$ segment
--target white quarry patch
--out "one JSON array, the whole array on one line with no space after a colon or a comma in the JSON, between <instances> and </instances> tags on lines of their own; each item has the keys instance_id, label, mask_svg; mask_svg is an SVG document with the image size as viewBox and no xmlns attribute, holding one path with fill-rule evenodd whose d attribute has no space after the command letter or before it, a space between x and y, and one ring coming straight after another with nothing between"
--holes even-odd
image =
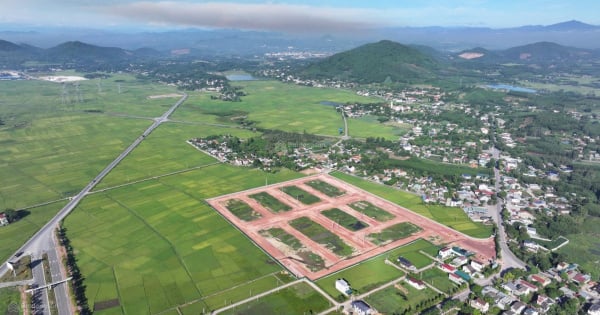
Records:
<instances>
[{"instance_id":1,"label":"white quarry patch","mask_svg":"<svg viewBox=\"0 0 600 315\"><path fill-rule=\"evenodd\" d=\"M466 52L461 54L460 53L459 57L465 59L469 59L467 60L479 58L484 56L484 54L482 53L469 52Z\"/></svg>"},{"instance_id":2,"label":"white quarry patch","mask_svg":"<svg viewBox=\"0 0 600 315\"><path fill-rule=\"evenodd\" d=\"M46 81L55 82L57 83L70 82L89 80L85 78L80 76L43 76L38 78L38 79Z\"/></svg>"}]
</instances>

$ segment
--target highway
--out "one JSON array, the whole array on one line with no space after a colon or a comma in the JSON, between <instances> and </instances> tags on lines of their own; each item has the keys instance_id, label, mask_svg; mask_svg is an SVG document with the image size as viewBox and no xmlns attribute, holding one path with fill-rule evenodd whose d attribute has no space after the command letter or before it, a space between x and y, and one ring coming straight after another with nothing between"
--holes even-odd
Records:
<instances>
[{"instance_id":1,"label":"highway","mask_svg":"<svg viewBox=\"0 0 600 315\"><path fill-rule=\"evenodd\" d=\"M53 282L66 278L61 269L62 268L53 234L59 223L71 213L85 196L107 175L126 157L153 131L163 123L168 121L170 115L187 99L188 95L184 93L182 97L161 116L153 119L154 122L137 138L115 159L85 186L77 195L73 196L68 204L64 207L47 223L22 246L17 250L11 258L0 266L0 276L8 272L7 262L16 257L20 253L23 255L30 255L33 257L41 257L43 253L48 253ZM59 314L71 314L70 298L67 294L66 285L65 283L55 286L55 292ZM48 314L48 300L46 290L38 290L42 296L40 300L41 307L36 306L36 310L35 314ZM40 268L37 266L33 268L35 286L45 286L45 281L43 275L43 268L41 268L41 279L39 273ZM40 310L47 310L42 313L37 312Z\"/></svg>"}]
</instances>

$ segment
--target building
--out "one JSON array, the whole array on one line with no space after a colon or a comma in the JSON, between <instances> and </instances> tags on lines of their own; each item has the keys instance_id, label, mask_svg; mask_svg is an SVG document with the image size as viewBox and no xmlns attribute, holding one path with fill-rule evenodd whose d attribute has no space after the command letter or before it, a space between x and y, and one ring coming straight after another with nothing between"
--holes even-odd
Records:
<instances>
[{"instance_id":1,"label":"building","mask_svg":"<svg viewBox=\"0 0 600 315\"><path fill-rule=\"evenodd\" d=\"M374 312L370 306L365 302L361 300L356 300L351 303L352 310L357 313L355 314L362 315L369 315L374 314Z\"/></svg>"},{"instance_id":2,"label":"building","mask_svg":"<svg viewBox=\"0 0 600 315\"><path fill-rule=\"evenodd\" d=\"M9 224L8 219L5 213L3 212L1 213L0 214L0 226L4 226Z\"/></svg>"},{"instance_id":3,"label":"building","mask_svg":"<svg viewBox=\"0 0 600 315\"><path fill-rule=\"evenodd\" d=\"M445 248L440 249L438 254L440 258L444 260L453 255L453 251L452 249L448 247L443 247Z\"/></svg>"},{"instance_id":4,"label":"building","mask_svg":"<svg viewBox=\"0 0 600 315\"><path fill-rule=\"evenodd\" d=\"M470 265L474 269L478 272L482 272L481 271L483 268L484 270L485 264L479 261L475 260L471 260Z\"/></svg>"},{"instance_id":5,"label":"building","mask_svg":"<svg viewBox=\"0 0 600 315\"><path fill-rule=\"evenodd\" d=\"M459 285L460 285L465 282L463 278L458 275L454 273L449 273L449 277L448 275L449 280Z\"/></svg>"},{"instance_id":6,"label":"building","mask_svg":"<svg viewBox=\"0 0 600 315\"><path fill-rule=\"evenodd\" d=\"M476 298L476 299L470 301L470 306L484 313L486 313L489 309L489 303L485 301L480 298Z\"/></svg>"},{"instance_id":7,"label":"building","mask_svg":"<svg viewBox=\"0 0 600 315\"><path fill-rule=\"evenodd\" d=\"M520 301L516 301L511 305L510 310L516 313L516 314L520 314L524 311L527 306L527 305Z\"/></svg>"},{"instance_id":8,"label":"building","mask_svg":"<svg viewBox=\"0 0 600 315\"><path fill-rule=\"evenodd\" d=\"M456 270L456 268L450 265L446 264L442 264L438 265L438 268L445 272L450 273L454 273Z\"/></svg>"},{"instance_id":9,"label":"building","mask_svg":"<svg viewBox=\"0 0 600 315\"><path fill-rule=\"evenodd\" d=\"M337 279L335 283L335 288L340 292L345 295L349 295L352 294L352 289L349 284L345 279Z\"/></svg>"},{"instance_id":10,"label":"building","mask_svg":"<svg viewBox=\"0 0 600 315\"><path fill-rule=\"evenodd\" d=\"M417 269L410 261L405 258L401 256L396 260L403 266L403 267L411 271L417 271Z\"/></svg>"},{"instance_id":11,"label":"building","mask_svg":"<svg viewBox=\"0 0 600 315\"><path fill-rule=\"evenodd\" d=\"M537 292L538 289L537 286L523 279L519 280L519 286L521 287L528 288L526 289L530 292L524 294L527 294L531 292Z\"/></svg>"},{"instance_id":12,"label":"building","mask_svg":"<svg viewBox=\"0 0 600 315\"><path fill-rule=\"evenodd\" d=\"M536 303L541 311L545 312L544 313L549 311L550 308L555 304L554 300L544 295L538 295L537 298Z\"/></svg>"},{"instance_id":13,"label":"building","mask_svg":"<svg viewBox=\"0 0 600 315\"><path fill-rule=\"evenodd\" d=\"M418 290L422 290L426 288L426 286L423 281L410 277L409 277L405 279L406 282L413 287Z\"/></svg>"},{"instance_id":14,"label":"building","mask_svg":"<svg viewBox=\"0 0 600 315\"><path fill-rule=\"evenodd\" d=\"M455 258L454 258L450 264L453 266L458 267L459 267L468 263L468 260L466 256L459 256Z\"/></svg>"},{"instance_id":15,"label":"building","mask_svg":"<svg viewBox=\"0 0 600 315\"><path fill-rule=\"evenodd\" d=\"M529 280L533 282L537 282L538 283L544 287L550 284L551 282L551 280L546 277L536 274L529 276Z\"/></svg>"}]
</instances>

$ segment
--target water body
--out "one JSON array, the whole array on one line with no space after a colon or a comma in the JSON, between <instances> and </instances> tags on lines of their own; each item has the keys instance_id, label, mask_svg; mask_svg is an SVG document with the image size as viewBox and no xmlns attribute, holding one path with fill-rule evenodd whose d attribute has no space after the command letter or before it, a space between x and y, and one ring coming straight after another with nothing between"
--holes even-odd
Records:
<instances>
[{"instance_id":1,"label":"water body","mask_svg":"<svg viewBox=\"0 0 600 315\"><path fill-rule=\"evenodd\" d=\"M226 78L231 81L252 81L257 79L250 74L230 74L232 75L227 75Z\"/></svg>"},{"instance_id":2,"label":"water body","mask_svg":"<svg viewBox=\"0 0 600 315\"><path fill-rule=\"evenodd\" d=\"M521 87L504 84L497 84L493 85L487 85L486 87L494 89L504 90L515 91L513 92L533 93L537 93L537 90Z\"/></svg>"},{"instance_id":3,"label":"water body","mask_svg":"<svg viewBox=\"0 0 600 315\"><path fill-rule=\"evenodd\" d=\"M329 101L321 101L320 104L323 105L327 106L336 107L343 105L345 104Z\"/></svg>"}]
</instances>

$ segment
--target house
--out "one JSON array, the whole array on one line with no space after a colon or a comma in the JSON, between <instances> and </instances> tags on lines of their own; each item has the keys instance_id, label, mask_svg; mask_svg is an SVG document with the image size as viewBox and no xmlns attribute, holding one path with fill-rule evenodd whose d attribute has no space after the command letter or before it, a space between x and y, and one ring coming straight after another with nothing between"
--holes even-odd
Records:
<instances>
[{"instance_id":1,"label":"house","mask_svg":"<svg viewBox=\"0 0 600 315\"><path fill-rule=\"evenodd\" d=\"M450 265L446 264L442 264L438 265L438 268L445 272L450 273L454 273L456 270L456 268Z\"/></svg>"},{"instance_id":2,"label":"house","mask_svg":"<svg viewBox=\"0 0 600 315\"><path fill-rule=\"evenodd\" d=\"M479 261L475 260L471 260L470 265L470 266L478 272L480 272L485 266L485 264Z\"/></svg>"},{"instance_id":3,"label":"house","mask_svg":"<svg viewBox=\"0 0 600 315\"><path fill-rule=\"evenodd\" d=\"M577 273L572 279L575 283L576 282L581 285L582 284L584 284L590 281L591 279L590 275L585 275L581 273Z\"/></svg>"},{"instance_id":4,"label":"house","mask_svg":"<svg viewBox=\"0 0 600 315\"><path fill-rule=\"evenodd\" d=\"M523 243L524 247L528 250L536 252L538 250L539 246L535 241L529 240L524 240Z\"/></svg>"},{"instance_id":5,"label":"house","mask_svg":"<svg viewBox=\"0 0 600 315\"><path fill-rule=\"evenodd\" d=\"M523 279L521 279L520 281L519 279L519 284L521 287L525 287L531 292L537 292L538 289L537 286Z\"/></svg>"},{"instance_id":6,"label":"house","mask_svg":"<svg viewBox=\"0 0 600 315\"><path fill-rule=\"evenodd\" d=\"M536 309L531 307L530 307L528 307L524 310L523 315L539 315L538 309L537 311Z\"/></svg>"},{"instance_id":7,"label":"house","mask_svg":"<svg viewBox=\"0 0 600 315\"><path fill-rule=\"evenodd\" d=\"M453 251L452 249L448 247L443 247L445 248L440 249L438 253L438 255L441 259L445 260L447 258L452 256L453 255Z\"/></svg>"},{"instance_id":8,"label":"house","mask_svg":"<svg viewBox=\"0 0 600 315\"><path fill-rule=\"evenodd\" d=\"M349 295L352 294L352 289L349 284L345 279L337 279L335 283L335 288L340 292L345 295Z\"/></svg>"},{"instance_id":9,"label":"house","mask_svg":"<svg viewBox=\"0 0 600 315\"><path fill-rule=\"evenodd\" d=\"M587 314L592 315L600 315L600 303L596 303L591 305L587 312Z\"/></svg>"},{"instance_id":10,"label":"house","mask_svg":"<svg viewBox=\"0 0 600 315\"><path fill-rule=\"evenodd\" d=\"M374 312L372 308L365 302L361 300L356 300L351 303L352 310L357 313L355 314L362 315L369 315L374 314Z\"/></svg>"},{"instance_id":11,"label":"house","mask_svg":"<svg viewBox=\"0 0 600 315\"><path fill-rule=\"evenodd\" d=\"M520 301L515 301L511 306L510 310L516 313L517 314L521 314L527 306L527 305Z\"/></svg>"},{"instance_id":12,"label":"house","mask_svg":"<svg viewBox=\"0 0 600 315\"><path fill-rule=\"evenodd\" d=\"M468 265L464 265L463 267L462 265L462 271L466 272L466 273L471 275L477 272L472 266Z\"/></svg>"},{"instance_id":13,"label":"house","mask_svg":"<svg viewBox=\"0 0 600 315\"><path fill-rule=\"evenodd\" d=\"M449 277L448 275L449 280L459 285L460 285L465 282L463 278L458 275L454 273L449 273Z\"/></svg>"},{"instance_id":14,"label":"house","mask_svg":"<svg viewBox=\"0 0 600 315\"><path fill-rule=\"evenodd\" d=\"M418 290L422 290L426 288L426 286L423 281L410 277L409 277L405 279L406 282L413 287Z\"/></svg>"},{"instance_id":15,"label":"house","mask_svg":"<svg viewBox=\"0 0 600 315\"><path fill-rule=\"evenodd\" d=\"M529 280L533 282L537 282L538 283L544 287L550 284L551 282L551 280L546 277L545 277L541 275L535 274L529 276Z\"/></svg>"},{"instance_id":16,"label":"house","mask_svg":"<svg viewBox=\"0 0 600 315\"><path fill-rule=\"evenodd\" d=\"M464 265L468 263L468 260L466 256L459 256L455 258L454 258L450 264L453 266L458 267Z\"/></svg>"},{"instance_id":17,"label":"house","mask_svg":"<svg viewBox=\"0 0 600 315\"><path fill-rule=\"evenodd\" d=\"M502 285L502 289L504 289L506 291L511 294L516 294L518 291L518 287L512 282L507 282L503 284Z\"/></svg>"},{"instance_id":18,"label":"house","mask_svg":"<svg viewBox=\"0 0 600 315\"><path fill-rule=\"evenodd\" d=\"M460 256L467 256L467 257L472 255L474 253L471 253L466 250L456 246L454 246L453 248L452 246L452 251L453 251L455 255Z\"/></svg>"},{"instance_id":19,"label":"house","mask_svg":"<svg viewBox=\"0 0 600 315\"><path fill-rule=\"evenodd\" d=\"M0 215L0 226L4 226L9 224L8 219L5 213L3 212L1 212Z\"/></svg>"},{"instance_id":20,"label":"house","mask_svg":"<svg viewBox=\"0 0 600 315\"><path fill-rule=\"evenodd\" d=\"M476 299L470 301L470 306L484 313L486 313L489 309L489 303L485 301L480 298L476 298Z\"/></svg>"},{"instance_id":21,"label":"house","mask_svg":"<svg viewBox=\"0 0 600 315\"><path fill-rule=\"evenodd\" d=\"M402 266L411 271L417 272L417 269L410 261L405 258L401 256L396 260L402 265Z\"/></svg>"},{"instance_id":22,"label":"house","mask_svg":"<svg viewBox=\"0 0 600 315\"><path fill-rule=\"evenodd\" d=\"M538 295L537 298L536 303L541 311L545 313L551 308L551 306L555 304L554 300L544 295Z\"/></svg>"},{"instance_id":23,"label":"house","mask_svg":"<svg viewBox=\"0 0 600 315\"><path fill-rule=\"evenodd\" d=\"M470 281L471 280L471 276L464 272L460 270L456 270L458 271L455 271L455 274L459 276L464 280L466 281Z\"/></svg>"}]
</instances>

